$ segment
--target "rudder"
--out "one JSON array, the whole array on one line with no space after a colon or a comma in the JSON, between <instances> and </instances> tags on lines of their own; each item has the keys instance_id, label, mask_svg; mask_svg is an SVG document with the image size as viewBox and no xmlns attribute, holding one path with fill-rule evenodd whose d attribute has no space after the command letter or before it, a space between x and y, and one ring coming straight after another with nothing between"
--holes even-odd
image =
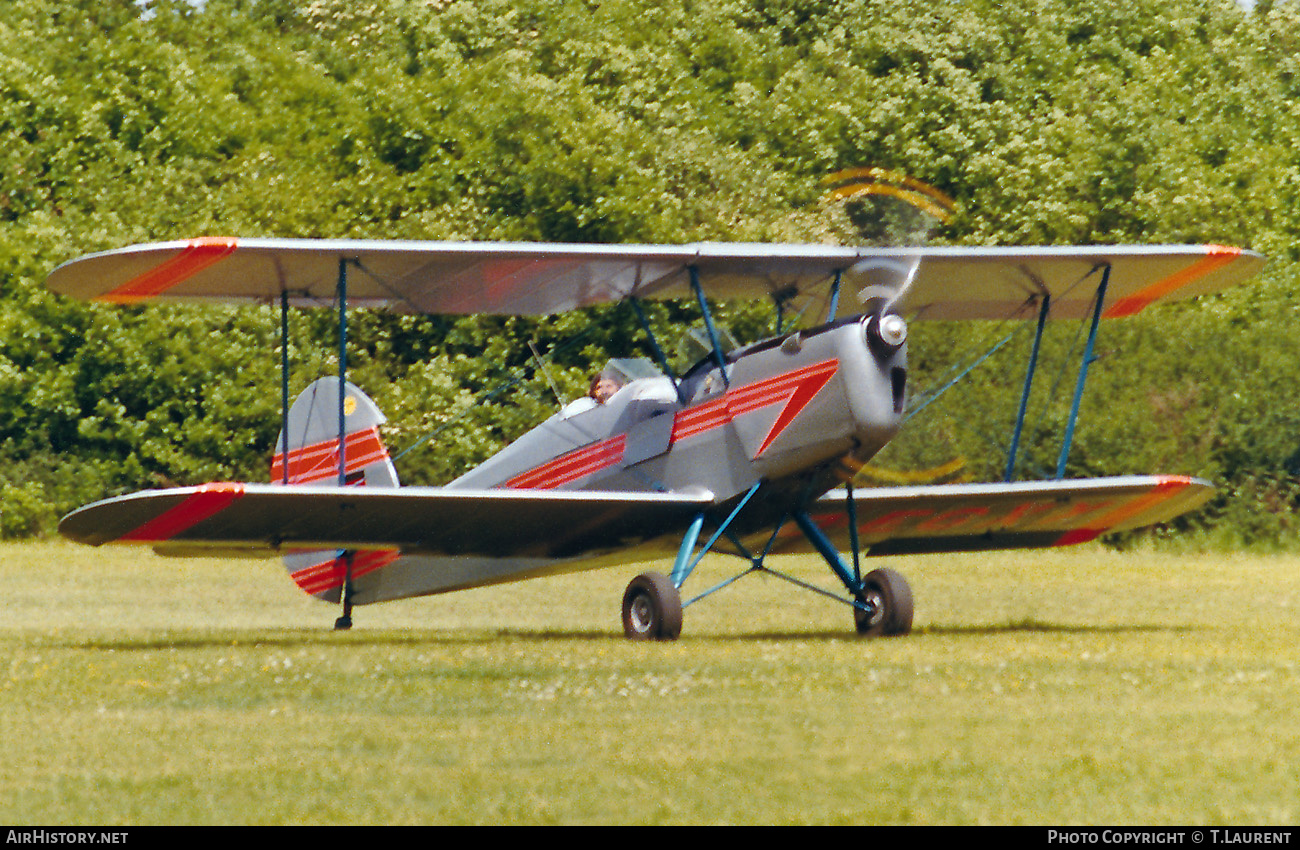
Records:
<instances>
[{"instance_id":1,"label":"rudder","mask_svg":"<svg viewBox=\"0 0 1300 850\"><path fill-rule=\"evenodd\" d=\"M324 484L337 483L339 471L338 404L339 378L327 377L313 382L296 399L288 414L288 459L286 475L284 430L278 436L271 468L271 483ZM379 427L387 420L367 395L350 383L346 383L344 394L344 446L346 483L350 485L363 483L369 486L398 486L398 479L390 457L379 435Z\"/></svg>"},{"instance_id":2,"label":"rudder","mask_svg":"<svg viewBox=\"0 0 1300 850\"><path fill-rule=\"evenodd\" d=\"M278 437L271 467L271 482L299 485L339 486L339 441L338 432L339 378L327 376L312 383L297 397L289 412L287 426L288 435L286 464L284 430ZM344 382L344 479L347 486L399 487L398 478L390 456L379 435L379 426L387 421L370 398L353 384ZM400 557L398 549L349 553L342 550L296 551L282 558L288 573L303 592L334 604L340 601L344 582L385 566Z\"/></svg>"}]
</instances>

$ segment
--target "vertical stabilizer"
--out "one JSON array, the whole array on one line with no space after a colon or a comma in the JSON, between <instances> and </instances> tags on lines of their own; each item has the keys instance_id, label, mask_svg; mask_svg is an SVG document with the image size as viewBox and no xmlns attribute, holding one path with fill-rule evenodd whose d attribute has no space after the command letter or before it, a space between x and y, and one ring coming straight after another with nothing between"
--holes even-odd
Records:
<instances>
[{"instance_id":1,"label":"vertical stabilizer","mask_svg":"<svg viewBox=\"0 0 1300 850\"><path fill-rule=\"evenodd\" d=\"M297 485L339 486L339 378L326 376L309 385L291 406L288 417L287 465L285 454L285 434L281 432L271 467L270 482ZM344 384L344 475L347 486L398 487L398 476L378 431L386 419L368 396L351 383ZM399 556L398 550L347 552L340 550L297 551L283 558L288 573L304 592L330 602L340 602L343 583L389 564Z\"/></svg>"},{"instance_id":2,"label":"vertical stabilizer","mask_svg":"<svg viewBox=\"0 0 1300 850\"><path fill-rule=\"evenodd\" d=\"M301 393L290 409L288 419L288 449L287 484L337 484L339 471L338 397L339 380L335 377L325 377L314 382ZM379 427L386 419L370 398L352 384L346 383L344 399L344 445L346 480L349 485L363 483L369 486L398 486L397 476L388 453L380 438ZM284 452L285 436L283 431L276 440L277 451L272 462L270 479L272 483L286 483L286 473Z\"/></svg>"}]
</instances>

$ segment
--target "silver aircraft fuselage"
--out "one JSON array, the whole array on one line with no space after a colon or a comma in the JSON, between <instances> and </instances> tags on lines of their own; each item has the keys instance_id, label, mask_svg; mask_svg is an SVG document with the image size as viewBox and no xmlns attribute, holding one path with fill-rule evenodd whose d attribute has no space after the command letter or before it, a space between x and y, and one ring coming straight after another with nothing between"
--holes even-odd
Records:
<instances>
[{"instance_id":1,"label":"silver aircraft fuselage","mask_svg":"<svg viewBox=\"0 0 1300 850\"><path fill-rule=\"evenodd\" d=\"M708 491L717 505L725 505L764 481L761 503L771 504L771 511L750 510L750 521L760 527L773 511L788 511L840 484L844 467L855 468L881 450L899 431L904 407L906 380L906 328L899 317L868 314L761 342L733 352L726 359L726 377L713 359L702 360L676 386L666 375L630 381L605 403L573 403L449 486L453 488L584 489L607 491Z\"/></svg>"}]
</instances>

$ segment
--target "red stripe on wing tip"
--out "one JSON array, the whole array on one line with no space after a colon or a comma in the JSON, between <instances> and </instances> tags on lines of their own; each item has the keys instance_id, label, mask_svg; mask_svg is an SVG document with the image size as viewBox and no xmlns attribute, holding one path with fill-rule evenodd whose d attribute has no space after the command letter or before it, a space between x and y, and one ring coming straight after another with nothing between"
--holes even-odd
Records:
<instances>
[{"instance_id":1,"label":"red stripe on wing tip","mask_svg":"<svg viewBox=\"0 0 1300 850\"><path fill-rule=\"evenodd\" d=\"M203 237L190 240L180 252L147 271L95 299L99 301L118 304L130 304L144 301L161 294L226 257L237 248L237 239L233 237Z\"/></svg>"},{"instance_id":2,"label":"red stripe on wing tip","mask_svg":"<svg viewBox=\"0 0 1300 850\"><path fill-rule=\"evenodd\" d=\"M1136 293L1119 299L1113 306L1104 313L1104 318L1123 318L1137 314L1154 302L1172 293L1211 272L1231 262L1242 254L1242 249L1230 246L1213 244L1205 246L1205 256L1186 268L1148 286Z\"/></svg>"},{"instance_id":3,"label":"red stripe on wing tip","mask_svg":"<svg viewBox=\"0 0 1300 850\"><path fill-rule=\"evenodd\" d=\"M1055 546L1066 546L1090 541L1097 538L1130 517L1163 501L1194 483L1194 479L1186 476L1158 476L1156 485L1144 495L1132 499L1101 517L1103 527L1099 528L1076 529L1066 532L1051 545Z\"/></svg>"},{"instance_id":4,"label":"red stripe on wing tip","mask_svg":"<svg viewBox=\"0 0 1300 850\"><path fill-rule=\"evenodd\" d=\"M1235 257L1242 254L1242 249L1239 247L1211 243L1206 245L1207 254L1217 256L1226 256Z\"/></svg>"},{"instance_id":5,"label":"red stripe on wing tip","mask_svg":"<svg viewBox=\"0 0 1300 850\"><path fill-rule=\"evenodd\" d=\"M232 482L219 482L201 486L177 505L118 539L122 541L152 542L169 540L198 523L220 512L245 493L244 484Z\"/></svg>"}]
</instances>

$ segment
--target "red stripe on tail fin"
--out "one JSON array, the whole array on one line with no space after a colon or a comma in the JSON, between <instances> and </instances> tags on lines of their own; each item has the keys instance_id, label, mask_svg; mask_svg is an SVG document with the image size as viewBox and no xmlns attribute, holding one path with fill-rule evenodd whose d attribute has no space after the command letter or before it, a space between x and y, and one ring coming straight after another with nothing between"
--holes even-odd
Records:
<instances>
[{"instance_id":1,"label":"red stripe on tail fin","mask_svg":"<svg viewBox=\"0 0 1300 850\"><path fill-rule=\"evenodd\" d=\"M313 483L338 478L338 441L336 437L313 444L291 449L289 453L288 470L288 483L293 484ZM390 460L390 456L380 437L378 426L347 434L345 438L345 474L354 473L373 463ZM272 460L271 471L271 483L284 482L284 453L277 453Z\"/></svg>"}]
</instances>

